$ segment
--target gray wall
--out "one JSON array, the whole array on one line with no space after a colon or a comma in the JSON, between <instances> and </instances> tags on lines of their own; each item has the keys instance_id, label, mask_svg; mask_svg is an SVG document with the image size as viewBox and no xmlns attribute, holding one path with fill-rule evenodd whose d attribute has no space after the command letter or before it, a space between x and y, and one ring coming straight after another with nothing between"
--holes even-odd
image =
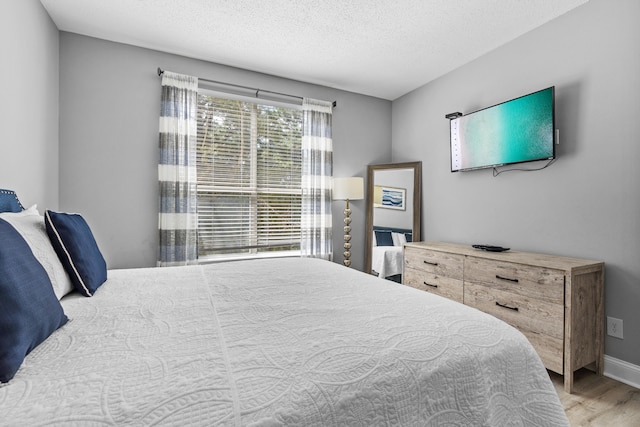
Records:
<instances>
[{"instance_id":1,"label":"gray wall","mask_svg":"<svg viewBox=\"0 0 640 427\"><path fill-rule=\"evenodd\" d=\"M21 1L0 1L0 49L2 61L0 68L0 80L2 84L2 101L0 105L0 126L2 133L0 140L0 188L12 189L16 191L25 208L37 203L41 213L45 209L58 209L58 68L59 32L38 0Z\"/></svg>"},{"instance_id":2,"label":"gray wall","mask_svg":"<svg viewBox=\"0 0 640 427\"><path fill-rule=\"evenodd\" d=\"M160 80L156 72L157 67L176 72L205 78L320 99L338 101L333 118L334 176L365 176L368 163L387 163L391 157L391 102L361 95L303 83L154 51L63 32L60 37L60 206L62 210L82 213L90 224L110 268L154 266L156 262L157 240L157 195L158 121L160 98ZM354 201L352 205L353 267L362 270L364 265L364 229L365 201ZM333 202L335 262L342 262L343 218L341 202Z\"/></svg>"},{"instance_id":3,"label":"gray wall","mask_svg":"<svg viewBox=\"0 0 640 427\"><path fill-rule=\"evenodd\" d=\"M624 319L624 340L606 337L605 354L640 366L640 186L640 24L640 3L636 0L591 0L587 4L416 90L393 102L392 159L398 161L416 157L423 162L423 240L435 240L503 245L511 248L602 260L606 262L606 315ZM491 170L449 173L449 124L444 115L456 111L468 112L552 85L556 85L557 127L561 130L557 161L546 169L536 172L507 172L494 178Z\"/></svg>"}]
</instances>

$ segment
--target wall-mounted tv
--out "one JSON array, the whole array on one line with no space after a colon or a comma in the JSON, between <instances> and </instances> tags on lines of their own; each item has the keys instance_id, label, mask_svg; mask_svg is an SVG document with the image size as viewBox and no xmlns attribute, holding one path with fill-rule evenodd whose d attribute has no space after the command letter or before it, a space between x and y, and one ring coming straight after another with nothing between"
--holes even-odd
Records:
<instances>
[{"instance_id":1,"label":"wall-mounted tv","mask_svg":"<svg viewBox=\"0 0 640 427\"><path fill-rule=\"evenodd\" d=\"M555 87L550 87L545 89L461 116L450 120L451 170L453 172L495 167L512 164L555 158L556 135L555 130Z\"/></svg>"}]
</instances>

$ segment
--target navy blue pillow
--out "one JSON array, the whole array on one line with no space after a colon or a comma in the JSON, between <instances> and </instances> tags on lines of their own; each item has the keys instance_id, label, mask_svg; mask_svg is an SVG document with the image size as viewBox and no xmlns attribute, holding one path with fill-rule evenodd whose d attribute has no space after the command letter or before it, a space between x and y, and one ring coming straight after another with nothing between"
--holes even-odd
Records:
<instances>
[{"instance_id":1,"label":"navy blue pillow","mask_svg":"<svg viewBox=\"0 0 640 427\"><path fill-rule=\"evenodd\" d=\"M0 189L0 212L20 212L24 209L17 196L14 191L8 190Z\"/></svg>"},{"instance_id":2,"label":"navy blue pillow","mask_svg":"<svg viewBox=\"0 0 640 427\"><path fill-rule=\"evenodd\" d=\"M20 367L26 355L28 354L68 320L56 296L46 271L36 259L27 243L17 231L5 220L0 219L0 382L7 382L12 379Z\"/></svg>"},{"instance_id":3,"label":"navy blue pillow","mask_svg":"<svg viewBox=\"0 0 640 427\"><path fill-rule=\"evenodd\" d=\"M377 230L375 231L376 239L376 245L379 246L394 246L393 242L392 233L391 231L381 231Z\"/></svg>"},{"instance_id":4,"label":"navy blue pillow","mask_svg":"<svg viewBox=\"0 0 640 427\"><path fill-rule=\"evenodd\" d=\"M106 263L98 247L94 237L87 223L81 215L60 213L47 210L45 214L45 224L47 233L56 252L76 289L85 296L91 297L95 292L107 279Z\"/></svg>"}]
</instances>

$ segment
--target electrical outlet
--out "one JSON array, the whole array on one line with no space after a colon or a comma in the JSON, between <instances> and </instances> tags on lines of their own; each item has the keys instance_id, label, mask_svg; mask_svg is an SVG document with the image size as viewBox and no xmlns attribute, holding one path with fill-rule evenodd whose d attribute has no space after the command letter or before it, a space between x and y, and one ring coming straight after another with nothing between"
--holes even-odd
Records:
<instances>
[{"instance_id":1,"label":"electrical outlet","mask_svg":"<svg viewBox=\"0 0 640 427\"><path fill-rule=\"evenodd\" d=\"M614 337L618 338L623 339L623 320L611 317L607 317L607 334Z\"/></svg>"}]
</instances>

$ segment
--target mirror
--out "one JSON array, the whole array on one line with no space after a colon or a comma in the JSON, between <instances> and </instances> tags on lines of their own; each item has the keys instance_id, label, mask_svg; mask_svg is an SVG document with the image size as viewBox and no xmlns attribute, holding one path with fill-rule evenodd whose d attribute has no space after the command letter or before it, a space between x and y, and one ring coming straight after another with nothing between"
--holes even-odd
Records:
<instances>
[{"instance_id":1,"label":"mirror","mask_svg":"<svg viewBox=\"0 0 640 427\"><path fill-rule=\"evenodd\" d=\"M365 272L380 275L384 277L395 277L402 272L402 244L406 241L420 241L421 195L421 162L412 162L372 165L368 165L367 179L365 248L366 246Z\"/></svg>"}]
</instances>

